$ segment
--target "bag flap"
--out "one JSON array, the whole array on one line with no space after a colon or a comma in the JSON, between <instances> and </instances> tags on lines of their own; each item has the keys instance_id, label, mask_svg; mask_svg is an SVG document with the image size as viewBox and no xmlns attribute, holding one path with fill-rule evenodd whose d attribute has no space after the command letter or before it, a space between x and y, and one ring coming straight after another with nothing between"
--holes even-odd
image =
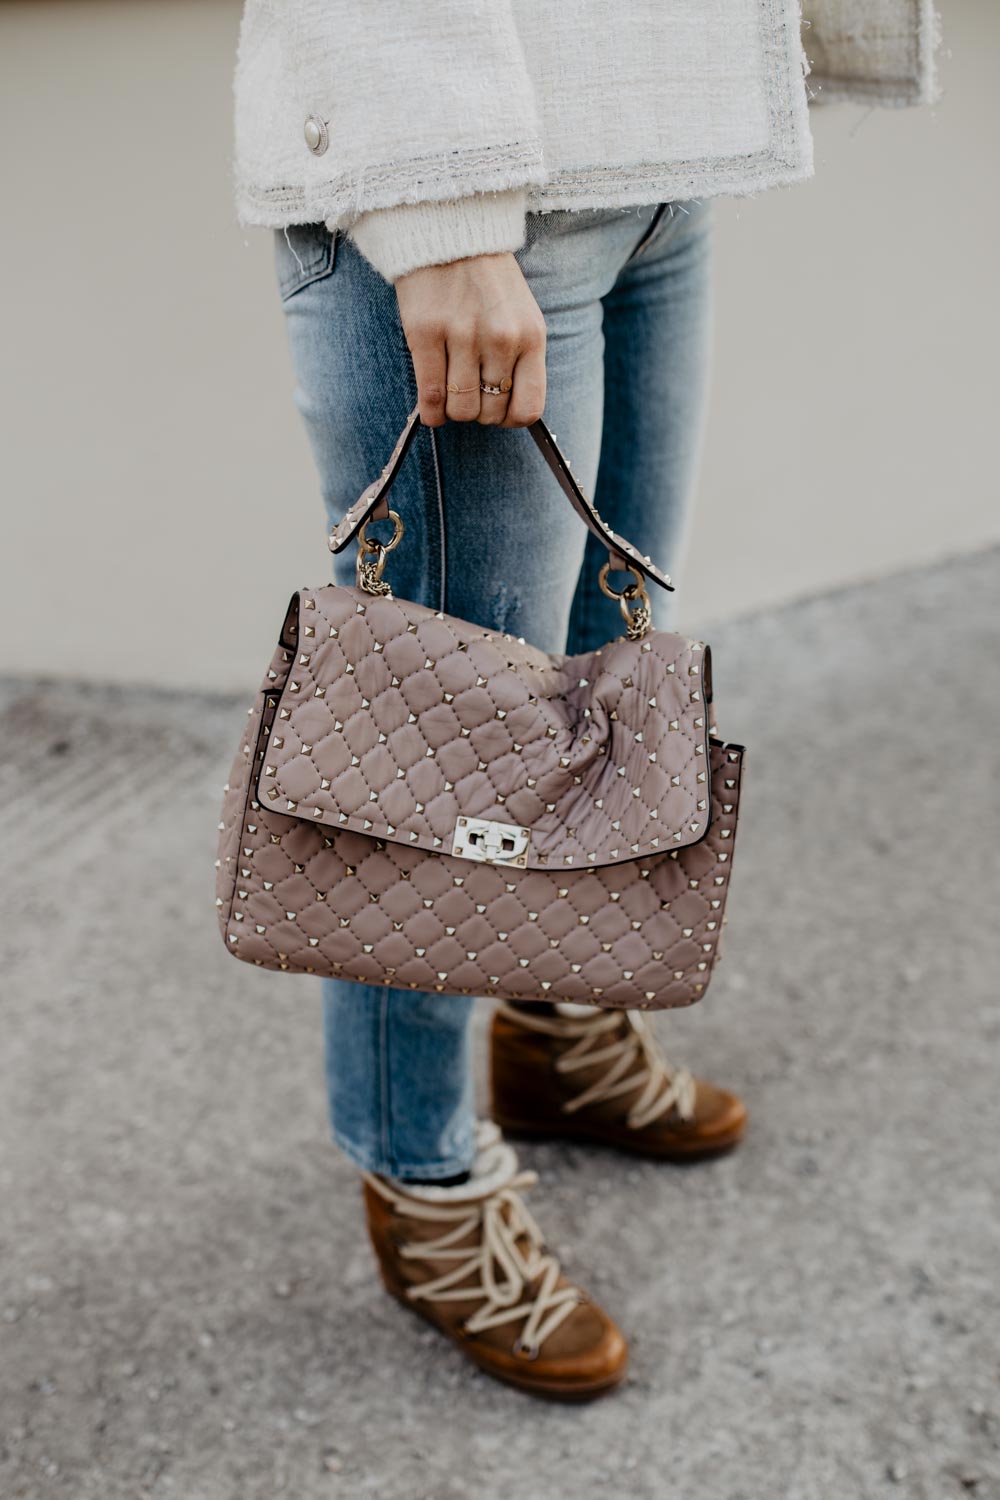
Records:
<instances>
[{"instance_id":1,"label":"bag flap","mask_svg":"<svg viewBox=\"0 0 1000 1500\"><path fill-rule=\"evenodd\" d=\"M516 639L391 596L373 597L357 589L330 585L294 597L282 638L290 654L287 680L271 685L281 695L258 781L258 799L271 810L407 845L531 868L602 866L697 843L707 831L710 802L708 743L711 689L709 648L682 635L653 631L640 641L617 639L595 652L573 657L550 656Z\"/></svg>"}]
</instances>

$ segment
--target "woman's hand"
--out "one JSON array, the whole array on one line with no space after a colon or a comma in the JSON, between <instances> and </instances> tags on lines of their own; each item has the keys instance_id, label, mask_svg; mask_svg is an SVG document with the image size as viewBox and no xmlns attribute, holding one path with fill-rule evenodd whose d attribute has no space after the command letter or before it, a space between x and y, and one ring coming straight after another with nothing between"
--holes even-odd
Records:
<instances>
[{"instance_id":1,"label":"woman's hand","mask_svg":"<svg viewBox=\"0 0 1000 1500\"><path fill-rule=\"evenodd\" d=\"M544 318L512 253L502 253L469 258L447 264L420 268L398 279L395 284L403 328L413 360L418 389L420 420L427 426L439 426L447 419L513 428L528 425L542 415L546 390ZM480 390L480 383L504 387L501 395L488 394Z\"/></svg>"}]
</instances>

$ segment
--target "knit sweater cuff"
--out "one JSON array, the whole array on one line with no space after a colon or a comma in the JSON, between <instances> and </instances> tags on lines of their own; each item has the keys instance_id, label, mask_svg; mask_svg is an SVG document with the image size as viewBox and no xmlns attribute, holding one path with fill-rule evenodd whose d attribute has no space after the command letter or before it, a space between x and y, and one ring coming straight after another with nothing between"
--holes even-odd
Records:
<instances>
[{"instance_id":1,"label":"knit sweater cuff","mask_svg":"<svg viewBox=\"0 0 1000 1500\"><path fill-rule=\"evenodd\" d=\"M366 213L357 219L348 233L357 247L388 282L420 267L446 263L474 256L520 249L524 241L527 191L517 189L495 193L477 194L449 201L399 205Z\"/></svg>"}]
</instances>

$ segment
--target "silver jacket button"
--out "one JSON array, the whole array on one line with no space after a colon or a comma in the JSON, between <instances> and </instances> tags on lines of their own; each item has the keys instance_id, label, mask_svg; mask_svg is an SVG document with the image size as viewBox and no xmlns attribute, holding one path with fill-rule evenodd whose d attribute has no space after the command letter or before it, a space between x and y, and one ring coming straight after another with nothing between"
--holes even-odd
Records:
<instances>
[{"instance_id":1,"label":"silver jacket button","mask_svg":"<svg viewBox=\"0 0 1000 1500\"><path fill-rule=\"evenodd\" d=\"M304 123L304 139L310 151L314 154L321 155L328 149L329 137L326 123L315 116L309 116Z\"/></svg>"}]
</instances>

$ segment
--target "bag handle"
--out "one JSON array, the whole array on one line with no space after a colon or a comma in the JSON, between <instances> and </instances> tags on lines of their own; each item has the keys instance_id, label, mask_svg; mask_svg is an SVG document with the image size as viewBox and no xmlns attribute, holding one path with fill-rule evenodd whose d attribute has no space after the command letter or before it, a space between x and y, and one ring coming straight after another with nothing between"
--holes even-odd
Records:
<instances>
[{"instance_id":1,"label":"bag handle","mask_svg":"<svg viewBox=\"0 0 1000 1500\"><path fill-rule=\"evenodd\" d=\"M670 577L606 524L580 486L553 436L540 418L528 430L571 504L594 536L608 549L610 571L633 571L639 583L645 575L667 590L674 590ZM370 520L388 519L390 514L387 496L420 425L419 412L413 409L390 457L377 480L373 481L330 532L329 547L334 554L343 551Z\"/></svg>"}]
</instances>

